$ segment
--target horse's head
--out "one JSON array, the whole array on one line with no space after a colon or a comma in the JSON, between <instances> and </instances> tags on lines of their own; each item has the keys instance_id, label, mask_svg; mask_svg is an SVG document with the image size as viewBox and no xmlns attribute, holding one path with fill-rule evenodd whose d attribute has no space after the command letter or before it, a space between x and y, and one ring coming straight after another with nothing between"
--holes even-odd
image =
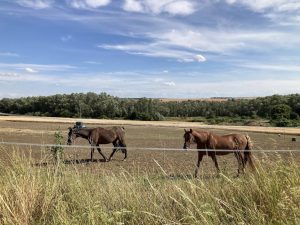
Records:
<instances>
[{"instance_id":1,"label":"horse's head","mask_svg":"<svg viewBox=\"0 0 300 225\"><path fill-rule=\"evenodd\" d=\"M184 129L185 133L184 134L184 142L183 149L187 149L190 148L191 143L194 143L195 142L194 137L192 133L193 133L193 130L192 129L188 130Z\"/></svg>"},{"instance_id":2,"label":"horse's head","mask_svg":"<svg viewBox=\"0 0 300 225\"><path fill-rule=\"evenodd\" d=\"M67 144L70 145L72 145L74 141L77 137L76 130L78 129L69 127L68 130L69 128L68 137Z\"/></svg>"}]
</instances>

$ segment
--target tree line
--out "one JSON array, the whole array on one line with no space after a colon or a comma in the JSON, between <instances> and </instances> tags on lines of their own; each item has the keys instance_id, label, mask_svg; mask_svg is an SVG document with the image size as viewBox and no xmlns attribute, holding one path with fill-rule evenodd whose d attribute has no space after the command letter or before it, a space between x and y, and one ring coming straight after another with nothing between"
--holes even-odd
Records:
<instances>
[{"instance_id":1,"label":"tree line","mask_svg":"<svg viewBox=\"0 0 300 225\"><path fill-rule=\"evenodd\" d=\"M27 97L11 99L9 98L4 98L0 100L0 113L22 114L40 116L67 117L98 118L109 118L113 119L118 118L136 120L163 120L167 117L176 117L180 118L193 117L201 117L209 119L213 119L223 117L234 118L238 117L243 118L262 118L270 120L274 126L296 126L299 124L300 106L300 94L284 95L276 95L251 99L238 99L230 98L226 101L208 101L198 100L176 101L164 102L157 99L141 98L137 99L116 97L103 93L98 94L89 92L89 93L60 94L49 96Z\"/></svg>"}]
</instances>

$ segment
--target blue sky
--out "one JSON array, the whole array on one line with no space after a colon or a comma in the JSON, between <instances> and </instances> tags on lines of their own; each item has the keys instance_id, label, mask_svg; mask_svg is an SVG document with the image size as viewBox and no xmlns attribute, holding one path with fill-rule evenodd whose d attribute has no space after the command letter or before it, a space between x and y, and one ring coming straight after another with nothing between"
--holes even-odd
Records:
<instances>
[{"instance_id":1,"label":"blue sky","mask_svg":"<svg viewBox=\"0 0 300 225\"><path fill-rule=\"evenodd\" d=\"M239 97L246 96L262 96L278 94L300 93L300 0L118 0L0 0L0 98L43 95L78 92L104 92L121 97L148 97L195 98L225 96Z\"/></svg>"}]
</instances>

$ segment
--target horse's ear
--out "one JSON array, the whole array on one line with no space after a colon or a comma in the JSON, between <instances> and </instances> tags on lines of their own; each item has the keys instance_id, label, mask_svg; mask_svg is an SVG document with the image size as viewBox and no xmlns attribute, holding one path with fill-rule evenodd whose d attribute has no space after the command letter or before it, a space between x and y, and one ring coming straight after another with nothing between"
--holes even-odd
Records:
<instances>
[{"instance_id":1,"label":"horse's ear","mask_svg":"<svg viewBox=\"0 0 300 225\"><path fill-rule=\"evenodd\" d=\"M190 133L194 132L193 131L192 127L190 130Z\"/></svg>"},{"instance_id":2,"label":"horse's ear","mask_svg":"<svg viewBox=\"0 0 300 225\"><path fill-rule=\"evenodd\" d=\"M187 132L187 131L184 127L184 131Z\"/></svg>"}]
</instances>

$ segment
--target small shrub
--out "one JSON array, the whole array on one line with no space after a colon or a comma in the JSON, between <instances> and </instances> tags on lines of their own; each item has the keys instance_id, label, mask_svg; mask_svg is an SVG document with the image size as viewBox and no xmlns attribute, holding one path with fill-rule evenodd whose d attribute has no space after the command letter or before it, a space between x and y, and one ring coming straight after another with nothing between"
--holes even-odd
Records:
<instances>
[{"instance_id":1,"label":"small shrub","mask_svg":"<svg viewBox=\"0 0 300 225\"><path fill-rule=\"evenodd\" d=\"M272 122L275 126L280 127L290 127L291 125L291 121L289 119L283 118L282 119L274 120Z\"/></svg>"},{"instance_id":2,"label":"small shrub","mask_svg":"<svg viewBox=\"0 0 300 225\"><path fill-rule=\"evenodd\" d=\"M50 149L51 152L55 161L58 162L63 159L64 152L64 148L60 146L57 146L58 145L62 145L63 143L63 136L61 132L62 131L58 131L54 133L55 143L56 146L54 146L53 145Z\"/></svg>"}]
</instances>

